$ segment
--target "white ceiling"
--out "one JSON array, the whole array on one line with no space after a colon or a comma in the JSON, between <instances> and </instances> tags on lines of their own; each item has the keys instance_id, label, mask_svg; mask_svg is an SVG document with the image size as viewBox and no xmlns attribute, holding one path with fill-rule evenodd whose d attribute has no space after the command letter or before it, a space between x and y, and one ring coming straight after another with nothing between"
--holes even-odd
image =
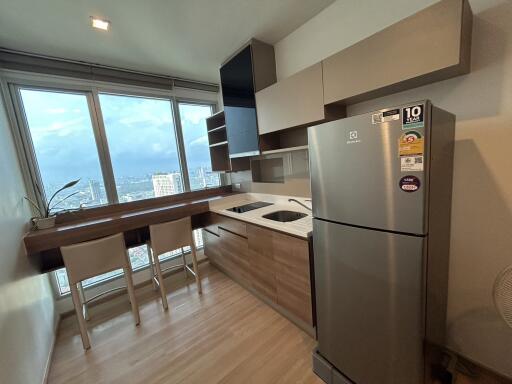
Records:
<instances>
[{"instance_id":1,"label":"white ceiling","mask_svg":"<svg viewBox=\"0 0 512 384\"><path fill-rule=\"evenodd\" d=\"M252 36L271 44L275 43L331 4L333 0L116 0L0 0L0 47L114 66L211 82L218 82L218 69L222 61ZM89 19L90 15L111 20L112 26L110 33L91 29Z\"/></svg>"}]
</instances>

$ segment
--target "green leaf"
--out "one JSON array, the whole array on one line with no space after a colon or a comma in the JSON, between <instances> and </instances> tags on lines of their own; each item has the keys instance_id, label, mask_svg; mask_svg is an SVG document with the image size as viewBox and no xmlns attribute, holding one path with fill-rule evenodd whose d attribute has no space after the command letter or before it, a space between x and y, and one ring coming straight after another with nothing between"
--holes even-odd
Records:
<instances>
[{"instance_id":1,"label":"green leaf","mask_svg":"<svg viewBox=\"0 0 512 384\"><path fill-rule=\"evenodd\" d=\"M24 199L28 201L37 212L39 213L40 217L42 217L44 216L37 204L29 198L28 197L24 197Z\"/></svg>"},{"instance_id":2,"label":"green leaf","mask_svg":"<svg viewBox=\"0 0 512 384\"><path fill-rule=\"evenodd\" d=\"M56 208L60 204L64 201L73 196L79 193L81 191L75 191L75 192L68 195L60 200L51 207L49 208L49 212L50 212Z\"/></svg>"},{"instance_id":3,"label":"green leaf","mask_svg":"<svg viewBox=\"0 0 512 384\"><path fill-rule=\"evenodd\" d=\"M50 209L51 203L56 196L57 195L64 190L69 188L72 187L78 183L81 179L76 179L66 184L54 193L48 202L45 208L45 217L48 217L50 213Z\"/></svg>"}]
</instances>

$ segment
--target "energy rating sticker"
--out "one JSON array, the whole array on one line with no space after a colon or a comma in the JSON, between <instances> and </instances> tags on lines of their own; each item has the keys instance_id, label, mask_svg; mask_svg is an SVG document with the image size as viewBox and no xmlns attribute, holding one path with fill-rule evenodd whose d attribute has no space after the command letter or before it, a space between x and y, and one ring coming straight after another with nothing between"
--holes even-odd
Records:
<instances>
[{"instance_id":1,"label":"energy rating sticker","mask_svg":"<svg viewBox=\"0 0 512 384\"><path fill-rule=\"evenodd\" d=\"M398 145L399 149L399 157L406 156L419 155L423 155L424 151L424 139L420 133L416 131L407 131L400 136Z\"/></svg>"}]
</instances>

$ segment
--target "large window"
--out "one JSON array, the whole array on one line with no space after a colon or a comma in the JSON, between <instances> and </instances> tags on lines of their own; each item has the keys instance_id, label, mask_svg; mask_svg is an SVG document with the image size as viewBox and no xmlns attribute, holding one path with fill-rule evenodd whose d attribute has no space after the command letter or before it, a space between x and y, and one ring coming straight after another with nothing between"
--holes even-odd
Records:
<instances>
[{"instance_id":1,"label":"large window","mask_svg":"<svg viewBox=\"0 0 512 384\"><path fill-rule=\"evenodd\" d=\"M29 129L45 195L48 198L61 187L72 180L80 179L79 183L60 197L57 197L52 205L54 212L66 209L75 209L81 206L90 206L107 203L105 191L97 147L86 94L70 93L24 89L20 89L27 124ZM64 200L70 193L72 196Z\"/></svg>"},{"instance_id":2,"label":"large window","mask_svg":"<svg viewBox=\"0 0 512 384\"><path fill-rule=\"evenodd\" d=\"M206 118L212 115L212 105L203 105L191 103L179 102L179 111L184 143L191 191L220 185L220 181L219 174L212 172L206 123Z\"/></svg>"},{"instance_id":3,"label":"large window","mask_svg":"<svg viewBox=\"0 0 512 384\"><path fill-rule=\"evenodd\" d=\"M71 180L80 179L79 183L62 196L73 195L63 201L59 198L55 199L54 212L117 202L127 202L212 187L220 185L220 176L212 171L208 145L205 119L213 113L213 104L200 102L182 102L171 97L149 97L145 95L98 92L93 88L86 90L60 90L12 86L16 92L20 108L26 123L22 135L32 171L35 188L40 191L39 200L44 204L56 190ZM148 257L145 245L128 250L133 269L145 268L148 264ZM65 269L54 272L60 294L70 293ZM93 285L120 275L123 271L114 271L85 281L84 286ZM197 247L202 247L203 243L200 231L195 231L194 236ZM167 258L181 256L181 249L167 254Z\"/></svg>"},{"instance_id":4,"label":"large window","mask_svg":"<svg viewBox=\"0 0 512 384\"><path fill-rule=\"evenodd\" d=\"M172 105L170 100L105 94L100 94L99 97L115 179L116 187L119 201L124 202L162 196L184 192L183 184L174 126Z\"/></svg>"}]
</instances>

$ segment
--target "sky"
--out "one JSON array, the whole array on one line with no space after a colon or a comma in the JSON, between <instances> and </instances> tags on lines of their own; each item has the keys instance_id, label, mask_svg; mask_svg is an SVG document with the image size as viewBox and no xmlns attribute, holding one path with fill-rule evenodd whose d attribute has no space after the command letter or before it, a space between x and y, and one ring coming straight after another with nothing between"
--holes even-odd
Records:
<instances>
[{"instance_id":1,"label":"sky","mask_svg":"<svg viewBox=\"0 0 512 384\"><path fill-rule=\"evenodd\" d=\"M22 99L36 155L44 183L65 183L70 180L79 178L101 180L100 166L86 96L82 94L60 93L31 90L21 90ZM180 171L175 136L171 103L167 100L100 94L100 103L115 177L141 176L158 172ZM211 114L211 108L207 106L197 106L189 104L180 104L180 112L189 169L193 169L210 164L208 143L204 118Z\"/></svg>"}]
</instances>

